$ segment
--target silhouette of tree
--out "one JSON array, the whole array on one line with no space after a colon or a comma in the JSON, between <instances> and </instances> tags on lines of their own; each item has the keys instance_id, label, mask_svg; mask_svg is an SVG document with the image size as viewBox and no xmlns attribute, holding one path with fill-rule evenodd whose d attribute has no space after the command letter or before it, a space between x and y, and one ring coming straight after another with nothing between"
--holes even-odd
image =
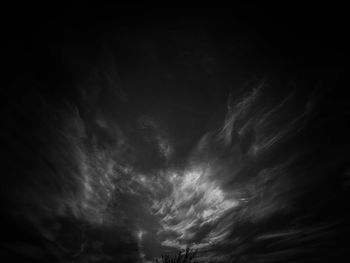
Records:
<instances>
[{"instance_id":1,"label":"silhouette of tree","mask_svg":"<svg viewBox=\"0 0 350 263\"><path fill-rule=\"evenodd\" d=\"M176 254L171 256L169 255L163 255L161 256L161 260L156 259L156 263L198 263L198 261L196 261L197 251L197 250L186 248L186 250L182 251L180 251Z\"/></svg>"}]
</instances>

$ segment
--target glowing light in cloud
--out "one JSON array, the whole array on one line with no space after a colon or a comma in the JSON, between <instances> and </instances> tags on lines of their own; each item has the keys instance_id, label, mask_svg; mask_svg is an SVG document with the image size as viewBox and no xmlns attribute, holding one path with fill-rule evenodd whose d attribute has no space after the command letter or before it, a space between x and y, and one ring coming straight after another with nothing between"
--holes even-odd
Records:
<instances>
[{"instance_id":1,"label":"glowing light in cloud","mask_svg":"<svg viewBox=\"0 0 350 263\"><path fill-rule=\"evenodd\" d=\"M172 186L172 192L163 201L155 201L152 207L157 215L161 217L162 230L158 234L171 233L176 236L174 239L167 239L162 242L163 246L184 247L193 239L200 228L204 226L215 222L226 213L235 208L239 204L237 200L231 197L221 189L220 185L209 177L210 169L201 167L196 167L181 173L183 174L173 172L168 174L168 179ZM193 244L200 246L200 239ZM216 236L212 233L214 239Z\"/></svg>"}]
</instances>

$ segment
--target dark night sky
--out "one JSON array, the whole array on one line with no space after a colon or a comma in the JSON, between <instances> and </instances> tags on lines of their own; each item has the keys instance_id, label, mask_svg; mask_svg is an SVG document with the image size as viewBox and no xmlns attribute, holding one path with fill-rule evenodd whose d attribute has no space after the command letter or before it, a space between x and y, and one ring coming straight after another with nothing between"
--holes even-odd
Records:
<instances>
[{"instance_id":1,"label":"dark night sky","mask_svg":"<svg viewBox=\"0 0 350 263\"><path fill-rule=\"evenodd\" d=\"M342 6L295 6L273 7L236 4L229 8L154 8L142 6L57 6L53 8L26 7L7 9L2 36L4 44L2 63L7 72L1 90L1 156L3 170L1 175L2 231L0 255L5 261L38 262L153 262L156 257L189 246L199 249L199 259L205 262L348 262L349 210L349 108L346 77L346 14Z\"/></svg>"}]
</instances>

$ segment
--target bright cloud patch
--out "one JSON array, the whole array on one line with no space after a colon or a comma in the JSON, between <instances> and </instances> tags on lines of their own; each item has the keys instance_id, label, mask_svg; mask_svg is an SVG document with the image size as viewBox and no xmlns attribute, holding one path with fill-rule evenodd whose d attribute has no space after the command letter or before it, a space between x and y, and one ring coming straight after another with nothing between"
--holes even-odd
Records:
<instances>
[{"instance_id":1,"label":"bright cloud patch","mask_svg":"<svg viewBox=\"0 0 350 263\"><path fill-rule=\"evenodd\" d=\"M152 207L157 215L161 217L162 230L158 231L160 235L171 236L174 238L167 238L161 243L165 246L184 247L189 243L193 243L194 246L199 245L204 237L200 238L195 237L201 228L214 223L226 213L238 205L238 201L232 198L222 190L218 183L210 180L209 175L210 169L205 169L199 167L188 170L181 173L168 173L168 179L172 186L172 192L163 200L154 202ZM213 233L209 233L215 238L217 237Z\"/></svg>"}]
</instances>

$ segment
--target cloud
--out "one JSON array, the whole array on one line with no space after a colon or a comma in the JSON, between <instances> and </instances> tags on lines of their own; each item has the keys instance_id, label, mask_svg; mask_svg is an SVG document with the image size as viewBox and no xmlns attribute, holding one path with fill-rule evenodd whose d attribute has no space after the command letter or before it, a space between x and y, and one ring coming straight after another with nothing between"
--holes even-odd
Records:
<instances>
[{"instance_id":1,"label":"cloud","mask_svg":"<svg viewBox=\"0 0 350 263\"><path fill-rule=\"evenodd\" d=\"M20 215L23 219L33 230L39 240L44 240L45 248L32 249L24 241L17 252L24 256L31 250L35 255L28 256L42 258L44 249L52 256L66 260L107 261L117 257L123 261L150 261L161 254L190 246L199 249L199 254L203 259L224 262L230 259L269 262L269 257L280 258L306 254L312 249L310 243L337 234L334 224L338 224L346 230L344 223L332 219L326 222L318 220L316 224L307 223L307 219L317 214L307 210L325 209L325 204L335 208L339 197L327 196L327 188L333 187L326 171L343 160L335 157L319 165L317 151L320 137L312 138L308 135L316 130L310 125L317 117L321 98L309 97L300 102L295 91L268 101L272 91L264 83L234 100L230 99L226 117L220 127L209 128L193 146L181 164L173 160L177 148L176 141L160 118L144 114L126 118L114 112L113 99L108 100L100 99L113 94L109 89L86 89L81 104L63 103L55 105L40 101L41 110L27 114L21 107L4 119L9 127L14 120L20 130L26 130L28 135L21 135L15 132L6 132L5 137L12 152L9 158L16 161L8 164L11 174L3 176L8 187L4 200L9 200L9 218ZM38 122L32 131L28 122L33 118ZM318 198L322 201L303 209L303 203L310 205ZM325 127L325 122L320 122L320 128ZM10 243L11 249L16 250L15 245ZM306 248L300 248L299 244L305 244ZM310 196L311 191L317 198ZM309 237L302 234L309 233Z\"/></svg>"}]
</instances>

